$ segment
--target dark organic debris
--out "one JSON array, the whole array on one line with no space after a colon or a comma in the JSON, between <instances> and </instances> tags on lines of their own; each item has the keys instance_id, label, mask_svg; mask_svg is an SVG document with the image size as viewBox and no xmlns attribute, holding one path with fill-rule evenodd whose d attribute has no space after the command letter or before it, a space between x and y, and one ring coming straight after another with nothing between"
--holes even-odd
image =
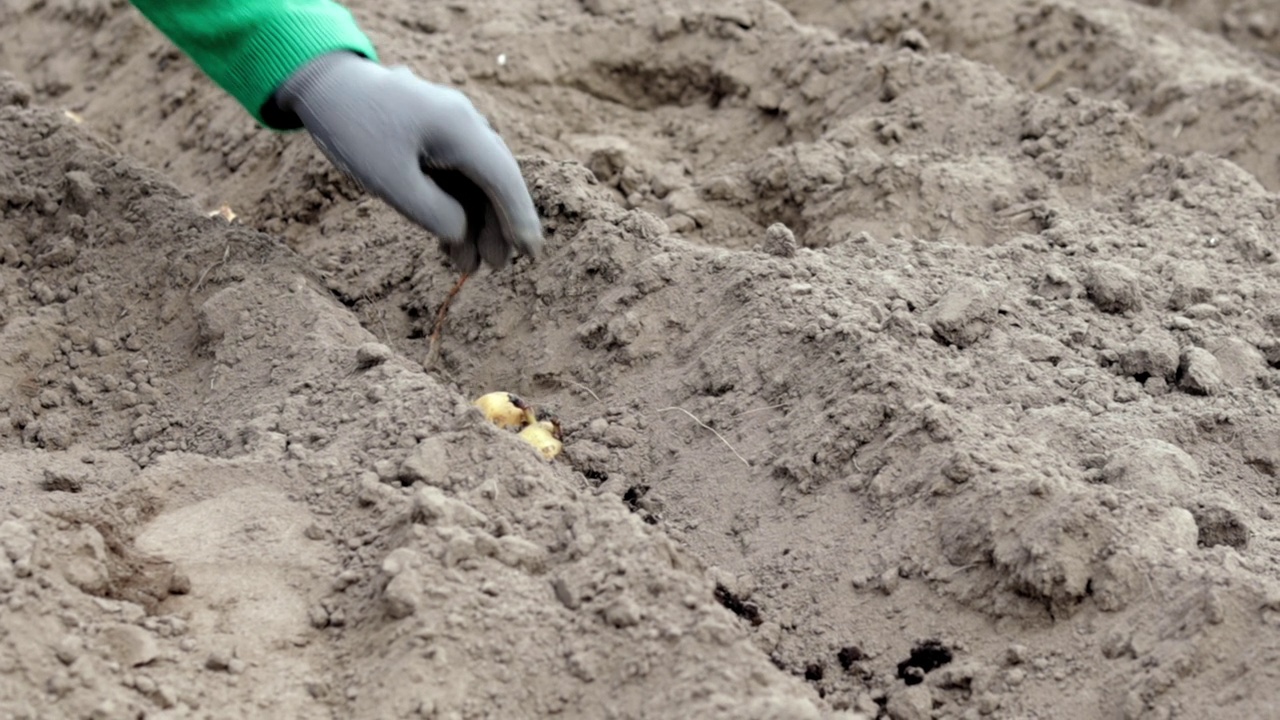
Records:
<instances>
[{"instance_id":1,"label":"dark organic debris","mask_svg":"<svg viewBox=\"0 0 1280 720\"><path fill-rule=\"evenodd\" d=\"M849 670L854 663L866 657L860 647L856 646L847 646L840 649L837 654L837 660L843 670Z\"/></svg>"},{"instance_id":2,"label":"dark organic debris","mask_svg":"<svg viewBox=\"0 0 1280 720\"><path fill-rule=\"evenodd\" d=\"M922 641L913 648L907 660L900 662L897 667L897 676L908 685L915 685L923 681L924 675L951 662L953 658L953 652L940 641L935 639Z\"/></svg>"},{"instance_id":3,"label":"dark organic debris","mask_svg":"<svg viewBox=\"0 0 1280 720\"><path fill-rule=\"evenodd\" d=\"M722 584L717 584L714 593L716 600L736 615L749 621L753 625L760 625L763 621L759 608L756 604L740 599Z\"/></svg>"}]
</instances>

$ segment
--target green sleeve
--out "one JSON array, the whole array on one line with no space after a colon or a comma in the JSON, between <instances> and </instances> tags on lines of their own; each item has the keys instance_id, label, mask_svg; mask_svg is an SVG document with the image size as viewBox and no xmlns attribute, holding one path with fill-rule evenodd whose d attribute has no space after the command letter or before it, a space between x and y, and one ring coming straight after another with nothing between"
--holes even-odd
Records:
<instances>
[{"instance_id":1,"label":"green sleeve","mask_svg":"<svg viewBox=\"0 0 1280 720\"><path fill-rule=\"evenodd\" d=\"M308 61L326 52L349 50L376 60L375 50L348 10L330 0L132 0L132 4L215 82L237 100L260 124L277 129L293 128L263 117L263 108L275 90L297 69Z\"/></svg>"}]
</instances>

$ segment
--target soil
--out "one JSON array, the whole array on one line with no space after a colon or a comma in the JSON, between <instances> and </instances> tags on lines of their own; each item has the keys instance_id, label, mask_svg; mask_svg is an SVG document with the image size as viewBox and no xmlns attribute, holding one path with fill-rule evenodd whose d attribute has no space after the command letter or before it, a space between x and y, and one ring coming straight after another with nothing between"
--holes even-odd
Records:
<instances>
[{"instance_id":1,"label":"soil","mask_svg":"<svg viewBox=\"0 0 1280 720\"><path fill-rule=\"evenodd\" d=\"M471 279L453 304L438 363L422 367L434 312L456 279L432 240L334 171L305 135L264 132L121 0L16 0L0 13L0 349L0 718L479 717L668 718L1268 718L1280 703L1280 63L1280 12L1270 0L879 0L351 2L384 59L464 89L516 150L548 232L545 257ZM482 417L469 400L496 389L516 393L563 422L565 453L552 463Z\"/></svg>"}]
</instances>

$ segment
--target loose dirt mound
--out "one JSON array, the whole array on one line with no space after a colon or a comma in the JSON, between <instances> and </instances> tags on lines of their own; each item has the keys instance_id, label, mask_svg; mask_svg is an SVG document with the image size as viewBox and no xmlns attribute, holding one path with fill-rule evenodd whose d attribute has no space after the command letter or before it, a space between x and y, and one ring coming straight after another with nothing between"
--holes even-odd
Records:
<instances>
[{"instance_id":1,"label":"loose dirt mound","mask_svg":"<svg viewBox=\"0 0 1280 720\"><path fill-rule=\"evenodd\" d=\"M424 332L452 279L429 240L331 170L305 137L263 134L125 5L66 1L0 10L0 54L22 81L0 88L0 448L3 452L0 584L0 709L21 718L98 715L409 717L821 717L1266 717L1280 698L1268 669L1280 654L1280 417L1280 265L1274 14L1262 3L1175 3L1171 10L1098 1L637 3L352 4L387 60L463 85L518 151L549 233L548 257L472 281L453 307L441 367L423 373ZM567 459L551 465L479 418L466 399L496 388L518 392L564 419ZM225 203L239 215L232 223L205 214Z\"/></svg>"}]
</instances>

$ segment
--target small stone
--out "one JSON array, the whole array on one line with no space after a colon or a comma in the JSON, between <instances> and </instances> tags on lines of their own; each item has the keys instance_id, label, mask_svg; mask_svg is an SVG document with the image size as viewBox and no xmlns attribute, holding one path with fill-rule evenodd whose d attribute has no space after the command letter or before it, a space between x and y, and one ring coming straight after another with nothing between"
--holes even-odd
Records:
<instances>
[{"instance_id":1,"label":"small stone","mask_svg":"<svg viewBox=\"0 0 1280 720\"><path fill-rule=\"evenodd\" d=\"M126 623L135 624L143 621L147 616L146 610L140 605L136 603L128 601L120 601L120 612L121 620Z\"/></svg>"},{"instance_id":2,"label":"small stone","mask_svg":"<svg viewBox=\"0 0 1280 720\"><path fill-rule=\"evenodd\" d=\"M1178 344L1168 332L1160 328L1150 328L1142 333L1118 353L1122 372L1128 376L1141 378L1156 377L1170 381L1176 377L1180 359Z\"/></svg>"},{"instance_id":3,"label":"small stone","mask_svg":"<svg viewBox=\"0 0 1280 720\"><path fill-rule=\"evenodd\" d=\"M1078 297L1080 285L1074 273L1064 267L1057 265L1049 265L1045 270L1036 287L1037 294L1049 300L1060 300Z\"/></svg>"},{"instance_id":4,"label":"small stone","mask_svg":"<svg viewBox=\"0 0 1280 720\"><path fill-rule=\"evenodd\" d=\"M1011 339L1014 349L1024 356L1027 360L1034 362L1048 362L1056 365L1060 361L1071 354L1070 349L1061 342L1051 337L1037 333L1021 333Z\"/></svg>"},{"instance_id":5,"label":"small stone","mask_svg":"<svg viewBox=\"0 0 1280 720\"><path fill-rule=\"evenodd\" d=\"M360 573L353 569L347 569L338 574L335 578L332 587L337 592L343 592L351 586L359 581L361 577Z\"/></svg>"},{"instance_id":6,"label":"small stone","mask_svg":"<svg viewBox=\"0 0 1280 720\"><path fill-rule=\"evenodd\" d=\"M1218 306L1211 302L1199 303L1185 309L1184 315L1193 320L1221 321L1222 317L1222 313Z\"/></svg>"},{"instance_id":7,"label":"small stone","mask_svg":"<svg viewBox=\"0 0 1280 720\"><path fill-rule=\"evenodd\" d=\"M168 590L172 595L185 595L190 593L192 589L192 582L189 575L185 572L175 568L170 579Z\"/></svg>"},{"instance_id":8,"label":"small stone","mask_svg":"<svg viewBox=\"0 0 1280 720\"><path fill-rule=\"evenodd\" d=\"M63 578L76 587L89 594L101 595L105 592L109 583L109 573L104 563L96 558L79 555L67 559L62 567Z\"/></svg>"},{"instance_id":9,"label":"small stone","mask_svg":"<svg viewBox=\"0 0 1280 720\"><path fill-rule=\"evenodd\" d=\"M88 212L96 202L96 197L99 191L98 186L87 172L79 170L73 170L65 173L66 185L66 198L71 209L82 214Z\"/></svg>"},{"instance_id":10,"label":"small stone","mask_svg":"<svg viewBox=\"0 0 1280 720\"><path fill-rule=\"evenodd\" d=\"M210 670L219 671L227 671L232 660L232 656L228 653L223 651L213 651L207 657L205 663L205 667Z\"/></svg>"},{"instance_id":11,"label":"small stone","mask_svg":"<svg viewBox=\"0 0 1280 720\"><path fill-rule=\"evenodd\" d=\"M55 648L55 655L59 661L66 665L69 665L76 661L82 654L84 646L82 638L76 635L68 635L61 640Z\"/></svg>"},{"instance_id":12,"label":"small stone","mask_svg":"<svg viewBox=\"0 0 1280 720\"><path fill-rule=\"evenodd\" d=\"M494 552L494 558L511 568L523 569L529 573L540 573L547 568L547 551L537 543L531 542L524 538L516 536L503 536L498 539L497 551Z\"/></svg>"},{"instance_id":13,"label":"small stone","mask_svg":"<svg viewBox=\"0 0 1280 720\"><path fill-rule=\"evenodd\" d=\"M109 649L114 659L124 667L136 667L146 665L154 661L159 655L158 645L153 635L137 625L116 624L105 628L100 635L100 639Z\"/></svg>"},{"instance_id":14,"label":"small stone","mask_svg":"<svg viewBox=\"0 0 1280 720\"><path fill-rule=\"evenodd\" d=\"M399 474L399 470L395 462L391 460L383 458L374 462L373 468L376 475L375 481L389 482L397 478Z\"/></svg>"},{"instance_id":15,"label":"small stone","mask_svg":"<svg viewBox=\"0 0 1280 720\"><path fill-rule=\"evenodd\" d=\"M1182 310L1195 305L1207 302L1213 294L1213 284L1207 268L1202 262L1180 262L1173 265L1170 300L1169 304L1172 309Z\"/></svg>"},{"instance_id":16,"label":"small stone","mask_svg":"<svg viewBox=\"0 0 1280 720\"><path fill-rule=\"evenodd\" d=\"M654 36L659 40L668 40L683 31L683 22L681 16L677 13L671 10L666 10L659 15L657 20L654 21L653 30Z\"/></svg>"},{"instance_id":17,"label":"small stone","mask_svg":"<svg viewBox=\"0 0 1280 720\"><path fill-rule=\"evenodd\" d=\"M961 348L968 347L984 337L989 331L998 314L1002 293L996 286L974 279L970 279L961 282L948 291L927 313L926 319L938 339Z\"/></svg>"},{"instance_id":18,"label":"small stone","mask_svg":"<svg viewBox=\"0 0 1280 720\"><path fill-rule=\"evenodd\" d=\"M514 535L506 535L498 539L495 556L498 561L510 567L522 569L531 573L539 573L545 569L548 554L544 548L524 538Z\"/></svg>"},{"instance_id":19,"label":"small stone","mask_svg":"<svg viewBox=\"0 0 1280 720\"><path fill-rule=\"evenodd\" d=\"M562 578L556 578L552 582L553 593L563 606L570 610L576 610L580 605L580 600L576 594L571 589L568 583Z\"/></svg>"},{"instance_id":20,"label":"small stone","mask_svg":"<svg viewBox=\"0 0 1280 720\"><path fill-rule=\"evenodd\" d=\"M1029 648L1020 644L1013 644L1006 649L1005 658L1006 663L1010 665L1020 665L1027 662L1031 657L1031 653Z\"/></svg>"},{"instance_id":21,"label":"small stone","mask_svg":"<svg viewBox=\"0 0 1280 720\"><path fill-rule=\"evenodd\" d=\"M1098 261L1091 265L1085 278L1084 285L1088 296L1101 311L1118 314L1141 308L1141 280L1137 272L1123 265L1108 261Z\"/></svg>"},{"instance_id":22,"label":"small stone","mask_svg":"<svg viewBox=\"0 0 1280 720\"><path fill-rule=\"evenodd\" d=\"M896 568L892 568L883 572L880 576L879 588L886 595L890 595L898 589L901 581L900 574Z\"/></svg>"},{"instance_id":23,"label":"small stone","mask_svg":"<svg viewBox=\"0 0 1280 720\"><path fill-rule=\"evenodd\" d=\"M104 357L112 354L115 350L115 345L111 340L97 336L91 343L91 351L96 355L100 357Z\"/></svg>"},{"instance_id":24,"label":"small stone","mask_svg":"<svg viewBox=\"0 0 1280 720\"><path fill-rule=\"evenodd\" d=\"M615 627L622 628L638 625L643 617L641 609L629 596L623 595L616 599L604 609L603 614L606 621Z\"/></svg>"},{"instance_id":25,"label":"small stone","mask_svg":"<svg viewBox=\"0 0 1280 720\"><path fill-rule=\"evenodd\" d=\"M797 244L794 234L791 229L782 223L773 223L766 229L765 238L762 248L764 252L774 256L790 258L796 254Z\"/></svg>"},{"instance_id":26,"label":"small stone","mask_svg":"<svg viewBox=\"0 0 1280 720\"><path fill-rule=\"evenodd\" d=\"M1143 390L1149 395L1153 397L1160 397L1169 393L1170 387L1169 383L1165 378L1152 376L1143 383Z\"/></svg>"},{"instance_id":27,"label":"small stone","mask_svg":"<svg viewBox=\"0 0 1280 720\"><path fill-rule=\"evenodd\" d=\"M1212 353L1200 347L1191 347L1184 350L1179 371L1180 375L1179 386L1189 393L1199 395L1214 395L1220 393L1225 386L1219 361Z\"/></svg>"},{"instance_id":28,"label":"small stone","mask_svg":"<svg viewBox=\"0 0 1280 720\"><path fill-rule=\"evenodd\" d=\"M384 605L389 616L394 619L402 619L412 616L422 604L423 600L421 581L415 572L402 572L394 577L387 585L383 592Z\"/></svg>"},{"instance_id":29,"label":"small stone","mask_svg":"<svg viewBox=\"0 0 1280 720\"><path fill-rule=\"evenodd\" d=\"M316 680L309 680L303 684L307 692L311 697L318 700L323 699L329 694L329 686L323 682Z\"/></svg>"},{"instance_id":30,"label":"small stone","mask_svg":"<svg viewBox=\"0 0 1280 720\"><path fill-rule=\"evenodd\" d=\"M1265 362L1272 368L1280 369L1280 338L1269 337L1260 341L1257 346Z\"/></svg>"},{"instance_id":31,"label":"small stone","mask_svg":"<svg viewBox=\"0 0 1280 720\"><path fill-rule=\"evenodd\" d=\"M87 475L50 468L45 468L43 472L43 478L40 485L41 489L48 492L57 492L78 493L82 491L87 481Z\"/></svg>"},{"instance_id":32,"label":"small stone","mask_svg":"<svg viewBox=\"0 0 1280 720\"><path fill-rule=\"evenodd\" d=\"M155 694L155 698L162 708L170 709L176 706L178 702L178 694L171 686L165 685L159 685Z\"/></svg>"},{"instance_id":33,"label":"small stone","mask_svg":"<svg viewBox=\"0 0 1280 720\"><path fill-rule=\"evenodd\" d=\"M316 629L323 629L329 625L329 613L323 606L317 603L311 606L308 610L308 619L311 626Z\"/></svg>"},{"instance_id":34,"label":"small stone","mask_svg":"<svg viewBox=\"0 0 1280 720\"><path fill-rule=\"evenodd\" d=\"M896 39L896 43L899 48L908 49L916 52L925 53L930 50L930 43L924 34L919 30L915 28L910 28L901 32Z\"/></svg>"},{"instance_id":35,"label":"small stone","mask_svg":"<svg viewBox=\"0 0 1280 720\"><path fill-rule=\"evenodd\" d=\"M45 688L50 695L59 698L66 696L76 688L78 684L72 677L68 671L58 671L48 678ZM30 717L39 717L37 716L27 716Z\"/></svg>"},{"instance_id":36,"label":"small stone","mask_svg":"<svg viewBox=\"0 0 1280 720\"><path fill-rule=\"evenodd\" d=\"M73 376L71 380L71 387L75 398L83 404L90 404L96 396L96 392L92 384L87 380L79 376Z\"/></svg>"},{"instance_id":37,"label":"small stone","mask_svg":"<svg viewBox=\"0 0 1280 720\"><path fill-rule=\"evenodd\" d=\"M933 688L945 691L970 689L974 685L975 679L986 675L986 670L974 661L959 661L938 669L938 670L927 675L926 682Z\"/></svg>"},{"instance_id":38,"label":"small stone","mask_svg":"<svg viewBox=\"0 0 1280 720\"><path fill-rule=\"evenodd\" d=\"M157 691L158 687L154 680L144 675L139 675L134 680L133 686L136 690L144 695L151 695Z\"/></svg>"},{"instance_id":39,"label":"small stone","mask_svg":"<svg viewBox=\"0 0 1280 720\"><path fill-rule=\"evenodd\" d=\"M889 697L886 707L889 717L893 720L931 720L932 716L933 704L932 692L928 686L923 684L909 686L901 686L895 687Z\"/></svg>"},{"instance_id":40,"label":"small stone","mask_svg":"<svg viewBox=\"0 0 1280 720\"><path fill-rule=\"evenodd\" d=\"M650 180L650 184L655 197L663 198L671 192L689 185L684 166L675 162L665 164L654 172Z\"/></svg>"},{"instance_id":41,"label":"small stone","mask_svg":"<svg viewBox=\"0 0 1280 720\"><path fill-rule=\"evenodd\" d=\"M362 369L368 369L384 363L390 359L393 354L391 348L381 343L373 342L363 343L357 350L356 355L357 368Z\"/></svg>"},{"instance_id":42,"label":"small stone","mask_svg":"<svg viewBox=\"0 0 1280 720\"><path fill-rule=\"evenodd\" d=\"M38 401L41 407L46 409L58 407L62 404L61 397L57 391L51 388L43 389L38 397Z\"/></svg>"},{"instance_id":43,"label":"small stone","mask_svg":"<svg viewBox=\"0 0 1280 720\"><path fill-rule=\"evenodd\" d=\"M421 559L417 552L409 548L402 547L394 550L385 557L382 564L382 571L391 577L398 575L403 572L418 565Z\"/></svg>"},{"instance_id":44,"label":"small stone","mask_svg":"<svg viewBox=\"0 0 1280 720\"><path fill-rule=\"evenodd\" d=\"M757 644L767 653L773 653L781 642L782 638L782 628L777 622L764 622L757 627L755 632ZM844 655L840 655L841 660L842 664Z\"/></svg>"},{"instance_id":45,"label":"small stone","mask_svg":"<svg viewBox=\"0 0 1280 720\"><path fill-rule=\"evenodd\" d=\"M35 548L36 540L35 533L29 525L18 520L6 520L0 524L0 549L9 560L15 563L29 561Z\"/></svg>"},{"instance_id":46,"label":"small stone","mask_svg":"<svg viewBox=\"0 0 1280 720\"><path fill-rule=\"evenodd\" d=\"M423 487L414 496L415 521L426 523L447 519L450 506L449 499L436 487Z\"/></svg>"},{"instance_id":47,"label":"small stone","mask_svg":"<svg viewBox=\"0 0 1280 720\"><path fill-rule=\"evenodd\" d=\"M944 477L957 484L964 484L974 477L978 471L977 465L970 453L963 451L956 451L943 466L941 471Z\"/></svg>"}]
</instances>

